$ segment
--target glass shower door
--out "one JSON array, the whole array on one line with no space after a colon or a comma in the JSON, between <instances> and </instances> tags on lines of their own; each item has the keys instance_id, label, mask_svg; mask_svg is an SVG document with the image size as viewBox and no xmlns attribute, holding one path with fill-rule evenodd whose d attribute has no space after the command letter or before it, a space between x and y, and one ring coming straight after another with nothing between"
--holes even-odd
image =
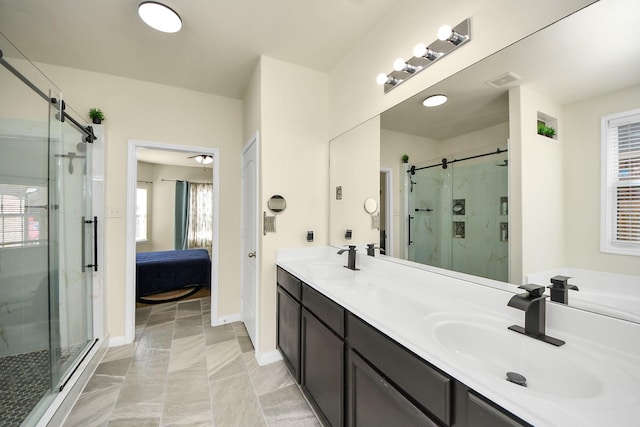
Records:
<instances>
[{"instance_id":1,"label":"glass shower door","mask_svg":"<svg viewBox=\"0 0 640 427\"><path fill-rule=\"evenodd\" d=\"M50 228L49 232L50 244L49 257L50 273L50 327L52 382L54 387L61 388L71 373L71 369L86 352L93 340L92 285L92 273L94 265L94 219L91 213L90 147L85 141L85 135L67 121L59 121L60 111L53 103L50 109L49 167L49 218Z\"/></svg>"},{"instance_id":2,"label":"glass shower door","mask_svg":"<svg viewBox=\"0 0 640 427\"><path fill-rule=\"evenodd\" d=\"M451 244L450 235L451 213L449 208L451 199L451 174L449 169L442 169L442 167L434 167L430 168L417 170L414 175L410 175L408 209L409 207L409 259L416 262L443 268L450 268L451 260Z\"/></svg>"}]
</instances>

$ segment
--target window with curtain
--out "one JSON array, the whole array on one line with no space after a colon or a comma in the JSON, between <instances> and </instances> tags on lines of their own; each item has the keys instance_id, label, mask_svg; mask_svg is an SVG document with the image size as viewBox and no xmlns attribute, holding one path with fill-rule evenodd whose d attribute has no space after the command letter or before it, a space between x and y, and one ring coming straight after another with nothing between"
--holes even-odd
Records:
<instances>
[{"instance_id":1,"label":"window with curtain","mask_svg":"<svg viewBox=\"0 0 640 427\"><path fill-rule=\"evenodd\" d=\"M640 109L628 112L602 117L602 180L603 211L601 217L601 251L606 252L640 256Z\"/></svg>"},{"instance_id":2,"label":"window with curtain","mask_svg":"<svg viewBox=\"0 0 640 427\"><path fill-rule=\"evenodd\" d=\"M148 192L147 188L141 187L137 187L136 192L136 242L142 242L147 241L148 231L148 222L147 218L148 208Z\"/></svg>"},{"instance_id":3,"label":"window with curtain","mask_svg":"<svg viewBox=\"0 0 640 427\"><path fill-rule=\"evenodd\" d=\"M213 184L205 183L190 183L189 188L189 215L187 239L189 248L212 248L213 220Z\"/></svg>"}]
</instances>

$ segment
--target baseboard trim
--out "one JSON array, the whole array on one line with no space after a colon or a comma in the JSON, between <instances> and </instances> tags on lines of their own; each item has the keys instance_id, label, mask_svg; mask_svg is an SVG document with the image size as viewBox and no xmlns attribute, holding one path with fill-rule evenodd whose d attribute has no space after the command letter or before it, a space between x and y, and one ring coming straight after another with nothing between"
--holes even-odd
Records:
<instances>
[{"instance_id":1,"label":"baseboard trim","mask_svg":"<svg viewBox=\"0 0 640 427\"><path fill-rule=\"evenodd\" d=\"M282 356L279 350L274 350L266 352L258 352L256 349L255 356L257 361L260 366L264 366L278 361L282 360Z\"/></svg>"},{"instance_id":2,"label":"baseboard trim","mask_svg":"<svg viewBox=\"0 0 640 427\"><path fill-rule=\"evenodd\" d=\"M132 343L124 336L116 336L118 337L113 337L109 338L108 345L110 347L116 347L129 344Z\"/></svg>"},{"instance_id":3,"label":"baseboard trim","mask_svg":"<svg viewBox=\"0 0 640 427\"><path fill-rule=\"evenodd\" d=\"M217 326L235 322L241 321L241 315L240 313L236 313L231 315L219 317L216 319L212 319L211 326Z\"/></svg>"}]
</instances>

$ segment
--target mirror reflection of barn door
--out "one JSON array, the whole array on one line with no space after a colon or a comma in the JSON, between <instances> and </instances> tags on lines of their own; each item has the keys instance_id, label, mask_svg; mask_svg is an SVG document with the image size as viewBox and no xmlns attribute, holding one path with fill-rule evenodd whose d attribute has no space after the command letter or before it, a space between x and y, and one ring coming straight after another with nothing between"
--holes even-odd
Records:
<instances>
[{"instance_id":1,"label":"mirror reflection of barn door","mask_svg":"<svg viewBox=\"0 0 640 427\"><path fill-rule=\"evenodd\" d=\"M243 148L242 169L243 184L242 203L242 273L241 316L253 345L257 348L257 303L258 265L259 267L257 250L258 242L258 206L257 201L258 179L257 155L258 147L258 136L257 132Z\"/></svg>"}]
</instances>

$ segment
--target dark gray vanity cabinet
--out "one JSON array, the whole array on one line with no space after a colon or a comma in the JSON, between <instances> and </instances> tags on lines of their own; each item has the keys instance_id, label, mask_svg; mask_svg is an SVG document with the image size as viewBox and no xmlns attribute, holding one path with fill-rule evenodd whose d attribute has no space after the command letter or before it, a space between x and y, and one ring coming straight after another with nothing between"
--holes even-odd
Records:
<instances>
[{"instance_id":1,"label":"dark gray vanity cabinet","mask_svg":"<svg viewBox=\"0 0 640 427\"><path fill-rule=\"evenodd\" d=\"M490 401L479 395L460 382L456 382L455 386L455 427L532 427L532 425L507 412Z\"/></svg>"},{"instance_id":2,"label":"dark gray vanity cabinet","mask_svg":"<svg viewBox=\"0 0 640 427\"><path fill-rule=\"evenodd\" d=\"M333 427L439 426L454 427L530 427L530 425L491 402L440 370L286 271L277 267L277 345L287 366L325 425Z\"/></svg>"},{"instance_id":3,"label":"dark gray vanity cabinet","mask_svg":"<svg viewBox=\"0 0 640 427\"><path fill-rule=\"evenodd\" d=\"M351 348L349 353L348 390L349 425L355 426L384 425L382 415L369 419L372 412L388 411L405 420L407 425L435 426L440 424L451 425L452 415L452 385L455 381L355 316L349 314L347 318L348 342Z\"/></svg>"},{"instance_id":4,"label":"dark gray vanity cabinet","mask_svg":"<svg viewBox=\"0 0 640 427\"><path fill-rule=\"evenodd\" d=\"M344 339L344 309L318 292L303 283L302 296L302 345L301 384L302 388L327 425L334 427L344 426L344 352L345 348Z\"/></svg>"},{"instance_id":5,"label":"dark gray vanity cabinet","mask_svg":"<svg viewBox=\"0 0 640 427\"><path fill-rule=\"evenodd\" d=\"M438 424L433 421L423 412L419 409L378 371L363 359L355 351L350 350L348 360L348 403L349 426L369 427L405 426L410 427L438 427Z\"/></svg>"},{"instance_id":6,"label":"dark gray vanity cabinet","mask_svg":"<svg viewBox=\"0 0 640 427\"><path fill-rule=\"evenodd\" d=\"M300 382L300 364L301 360L300 356L301 348L301 320L302 308L300 300L301 298L301 281L280 268L278 268L277 275L278 284L277 291L277 347L281 353L285 364L298 383Z\"/></svg>"}]
</instances>

